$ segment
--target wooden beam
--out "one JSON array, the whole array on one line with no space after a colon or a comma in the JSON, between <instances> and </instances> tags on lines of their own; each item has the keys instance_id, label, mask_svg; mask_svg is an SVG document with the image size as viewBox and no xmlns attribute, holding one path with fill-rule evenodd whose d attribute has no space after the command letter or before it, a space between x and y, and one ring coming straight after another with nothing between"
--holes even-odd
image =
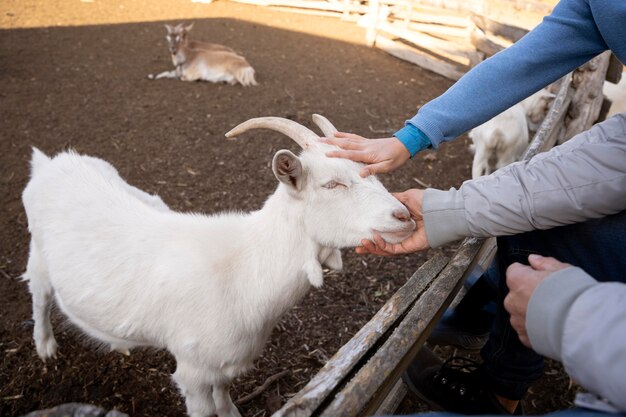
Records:
<instances>
[{"instance_id":1,"label":"wooden beam","mask_svg":"<svg viewBox=\"0 0 626 417\"><path fill-rule=\"evenodd\" d=\"M422 8L413 8L410 14L410 20L414 22L428 23L433 24L438 24L452 27L465 28L469 27L471 23L469 16L462 16L458 14L445 13L444 11L435 9L432 11L425 10ZM407 13L403 5L390 8L390 13L394 16L402 20L405 14Z\"/></svg>"},{"instance_id":2,"label":"wooden beam","mask_svg":"<svg viewBox=\"0 0 626 417\"><path fill-rule=\"evenodd\" d=\"M295 8L311 9L343 13L348 8L350 12L363 13L367 13L367 7L359 4L333 3L325 1L309 0L232 0L236 2L261 6L269 6Z\"/></svg>"},{"instance_id":3,"label":"wooden beam","mask_svg":"<svg viewBox=\"0 0 626 417\"><path fill-rule=\"evenodd\" d=\"M458 27L440 24L428 23L423 23L409 22L407 29L409 30L422 32L431 35L448 38L460 38L465 43L471 30L467 27Z\"/></svg>"},{"instance_id":4,"label":"wooden beam","mask_svg":"<svg viewBox=\"0 0 626 417\"><path fill-rule=\"evenodd\" d=\"M489 33L506 39L512 42L516 42L528 33L528 30L496 21L484 16L476 14L472 14L471 19L472 22L485 33Z\"/></svg>"},{"instance_id":5,"label":"wooden beam","mask_svg":"<svg viewBox=\"0 0 626 417\"><path fill-rule=\"evenodd\" d=\"M469 66L470 62L470 54L475 52L475 47L468 42L459 43L447 41L422 33L403 29L401 25L384 22L378 24L378 30L389 34L395 37L403 39L415 45L420 48L425 49L441 57L465 66Z\"/></svg>"},{"instance_id":6,"label":"wooden beam","mask_svg":"<svg viewBox=\"0 0 626 417\"><path fill-rule=\"evenodd\" d=\"M397 41L392 40L384 36L378 34L376 42L376 46L388 53L399 58L410 62L428 70L436 73L452 80L458 80L464 75L465 69L444 61L417 49Z\"/></svg>"},{"instance_id":7,"label":"wooden beam","mask_svg":"<svg viewBox=\"0 0 626 417\"><path fill-rule=\"evenodd\" d=\"M624 70L624 66L618 58L613 54L611 54L609 64L606 75L606 80L614 84L618 84L622 77L622 74Z\"/></svg>"},{"instance_id":8,"label":"wooden beam","mask_svg":"<svg viewBox=\"0 0 626 417\"><path fill-rule=\"evenodd\" d=\"M602 90L608 67L611 53L607 51L596 57L573 72L572 79L572 85L575 90L567 116L564 122L565 126L565 132L559 143L564 142L579 133L588 130L598 119L602 105L603 97Z\"/></svg>"},{"instance_id":9,"label":"wooden beam","mask_svg":"<svg viewBox=\"0 0 626 417\"><path fill-rule=\"evenodd\" d=\"M483 32L479 27L475 27L472 31L470 36L471 42L476 48L478 50L484 53L488 57L494 55L509 46L510 46L510 42L508 45L498 42L493 36L489 36Z\"/></svg>"},{"instance_id":10,"label":"wooden beam","mask_svg":"<svg viewBox=\"0 0 626 417\"><path fill-rule=\"evenodd\" d=\"M531 143L523 156L523 160L528 160L538 153L548 150L556 144L563 133L563 123L573 96L573 89L570 82L572 78L571 73L561 78L558 92L555 97L546 116L540 126Z\"/></svg>"}]
</instances>

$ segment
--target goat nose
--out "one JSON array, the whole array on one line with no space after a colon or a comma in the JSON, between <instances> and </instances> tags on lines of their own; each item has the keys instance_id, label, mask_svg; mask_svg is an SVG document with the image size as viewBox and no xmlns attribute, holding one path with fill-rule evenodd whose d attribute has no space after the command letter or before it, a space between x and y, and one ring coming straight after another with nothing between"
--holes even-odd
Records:
<instances>
[{"instance_id":1,"label":"goat nose","mask_svg":"<svg viewBox=\"0 0 626 417\"><path fill-rule=\"evenodd\" d=\"M410 213L405 209L395 209L392 213L393 216L397 219L404 222L411 220L410 215Z\"/></svg>"}]
</instances>

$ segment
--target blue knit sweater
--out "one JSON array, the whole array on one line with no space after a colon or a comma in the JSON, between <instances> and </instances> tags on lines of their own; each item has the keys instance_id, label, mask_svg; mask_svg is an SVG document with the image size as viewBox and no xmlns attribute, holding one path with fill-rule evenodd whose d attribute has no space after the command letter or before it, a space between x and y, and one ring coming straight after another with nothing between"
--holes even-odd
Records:
<instances>
[{"instance_id":1,"label":"blue knit sweater","mask_svg":"<svg viewBox=\"0 0 626 417\"><path fill-rule=\"evenodd\" d=\"M626 63L626 0L561 0L550 15L545 17L542 23L513 45L481 63L466 74L442 95L423 106L414 117L406 122L406 126L394 134L413 155L417 152L428 147L437 148L441 142L448 141L481 124L588 61L595 56L609 49L624 63Z\"/></svg>"}]
</instances>

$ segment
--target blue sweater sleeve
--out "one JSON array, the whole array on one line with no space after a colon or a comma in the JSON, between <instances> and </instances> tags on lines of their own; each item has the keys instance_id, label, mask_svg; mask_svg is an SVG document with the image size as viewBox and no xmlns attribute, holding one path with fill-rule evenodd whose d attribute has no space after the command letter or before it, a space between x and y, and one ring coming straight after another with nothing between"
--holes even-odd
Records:
<instances>
[{"instance_id":1,"label":"blue sweater sleeve","mask_svg":"<svg viewBox=\"0 0 626 417\"><path fill-rule=\"evenodd\" d=\"M424 105L414 117L407 121L405 128L399 131L400 139L411 152L416 148L416 143L423 143L422 137L426 135L435 149L442 141L449 141L488 120L571 71L605 50L609 49L603 35L609 34L610 39L617 38L622 40L621 45L626 45L625 31L626 1L562 0L549 15L533 30L513 45L481 63L466 74L441 96ZM608 22L601 32L595 19L601 19ZM620 52L617 57L624 58ZM408 147L407 143L412 144L413 148Z\"/></svg>"}]
</instances>

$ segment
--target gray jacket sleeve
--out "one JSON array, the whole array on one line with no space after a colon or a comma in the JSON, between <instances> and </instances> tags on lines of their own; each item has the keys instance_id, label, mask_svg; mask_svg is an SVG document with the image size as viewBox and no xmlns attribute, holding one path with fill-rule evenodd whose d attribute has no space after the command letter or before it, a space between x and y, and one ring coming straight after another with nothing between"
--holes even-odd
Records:
<instances>
[{"instance_id":1,"label":"gray jacket sleeve","mask_svg":"<svg viewBox=\"0 0 626 417\"><path fill-rule=\"evenodd\" d=\"M483 237L510 235L537 229L546 229L614 214L626 209L626 113L622 113L595 126L547 152L537 155L529 161L514 163L487 176L467 181L457 190L453 188L447 191L429 189L425 192L423 204L424 225L431 248L468 236Z\"/></svg>"},{"instance_id":2,"label":"gray jacket sleeve","mask_svg":"<svg viewBox=\"0 0 626 417\"><path fill-rule=\"evenodd\" d=\"M540 284L534 292L529 302L526 319L526 326L531 345L536 352L562 362L568 374L588 390L607 399L621 411L626 411L626 320L626 284L613 282L609 283L599 283L579 268L572 267L553 273Z\"/></svg>"}]
</instances>

